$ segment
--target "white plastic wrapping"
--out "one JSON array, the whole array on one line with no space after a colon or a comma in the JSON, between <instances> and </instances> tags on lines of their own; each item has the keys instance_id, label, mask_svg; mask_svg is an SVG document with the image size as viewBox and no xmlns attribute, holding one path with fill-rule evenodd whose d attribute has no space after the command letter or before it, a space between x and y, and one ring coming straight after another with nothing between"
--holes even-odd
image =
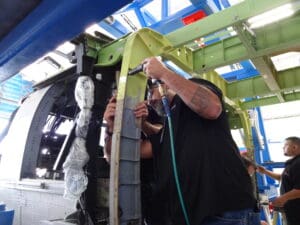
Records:
<instances>
[{"instance_id":1,"label":"white plastic wrapping","mask_svg":"<svg viewBox=\"0 0 300 225\"><path fill-rule=\"evenodd\" d=\"M93 82L91 78L87 76L80 76L77 81L75 89L75 99L80 109L82 109L86 108L91 109L94 103L94 86Z\"/></svg>"},{"instance_id":2,"label":"white plastic wrapping","mask_svg":"<svg viewBox=\"0 0 300 225\"><path fill-rule=\"evenodd\" d=\"M76 122L75 135L78 137L86 138L88 130L88 128L92 113L90 109L82 109L80 112Z\"/></svg>"},{"instance_id":3,"label":"white plastic wrapping","mask_svg":"<svg viewBox=\"0 0 300 225\"><path fill-rule=\"evenodd\" d=\"M82 169L78 169L68 168L69 169L65 171L65 185L64 198L71 199L79 199L80 196L83 191L87 188L88 180L87 176L84 173Z\"/></svg>"},{"instance_id":4,"label":"white plastic wrapping","mask_svg":"<svg viewBox=\"0 0 300 225\"><path fill-rule=\"evenodd\" d=\"M83 170L84 165L88 162L89 156L86 151L86 143L85 139L88 133L88 129L92 114L91 109L94 103L94 86L93 82L91 78L87 76L80 76L77 81L75 89L75 99L78 105L81 110L76 120L75 136L76 136L71 146L69 154L66 159L63 165L65 176L65 188L64 197L70 199L79 199L82 193L87 189L88 179Z\"/></svg>"},{"instance_id":5,"label":"white plastic wrapping","mask_svg":"<svg viewBox=\"0 0 300 225\"><path fill-rule=\"evenodd\" d=\"M86 151L85 143L86 143L85 139L77 137L76 137L71 146L69 155L67 156L66 160L63 165L63 167L65 175L65 186L64 197L70 199L79 199L79 198L81 194L86 188L88 183L88 179L84 172L82 168L88 161L89 157Z\"/></svg>"},{"instance_id":6,"label":"white plastic wrapping","mask_svg":"<svg viewBox=\"0 0 300 225\"><path fill-rule=\"evenodd\" d=\"M87 163L89 159L89 155L87 154L85 145L86 143L85 139L77 137L76 137L73 142L71 146L70 151L63 165L64 171L66 171L70 168L77 169L79 168L80 169Z\"/></svg>"}]
</instances>

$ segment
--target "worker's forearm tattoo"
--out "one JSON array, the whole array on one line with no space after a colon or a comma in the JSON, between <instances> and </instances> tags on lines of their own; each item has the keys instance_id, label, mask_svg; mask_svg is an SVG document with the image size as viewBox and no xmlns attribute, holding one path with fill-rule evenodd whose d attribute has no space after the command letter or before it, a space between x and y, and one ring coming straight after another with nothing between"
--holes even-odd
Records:
<instances>
[{"instance_id":1,"label":"worker's forearm tattoo","mask_svg":"<svg viewBox=\"0 0 300 225\"><path fill-rule=\"evenodd\" d=\"M191 105L197 112L197 113L201 114L202 113L208 108L209 104L209 100L210 96L207 90L206 90L202 87L198 87L195 92L191 100Z\"/></svg>"}]
</instances>

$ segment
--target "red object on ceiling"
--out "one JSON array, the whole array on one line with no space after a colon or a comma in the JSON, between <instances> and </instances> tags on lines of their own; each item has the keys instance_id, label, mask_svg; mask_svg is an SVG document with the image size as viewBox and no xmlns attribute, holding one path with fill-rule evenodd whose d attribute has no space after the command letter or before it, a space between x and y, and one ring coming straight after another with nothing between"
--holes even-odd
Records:
<instances>
[{"instance_id":1,"label":"red object on ceiling","mask_svg":"<svg viewBox=\"0 0 300 225\"><path fill-rule=\"evenodd\" d=\"M182 19L183 23L186 25L190 24L207 16L205 12L202 10L200 10L183 18Z\"/></svg>"}]
</instances>

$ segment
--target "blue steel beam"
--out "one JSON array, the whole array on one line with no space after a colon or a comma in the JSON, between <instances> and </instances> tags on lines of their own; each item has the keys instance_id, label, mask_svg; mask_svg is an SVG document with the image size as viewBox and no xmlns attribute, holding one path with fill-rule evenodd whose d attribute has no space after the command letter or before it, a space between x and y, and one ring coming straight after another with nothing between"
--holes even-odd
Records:
<instances>
[{"instance_id":1,"label":"blue steel beam","mask_svg":"<svg viewBox=\"0 0 300 225\"><path fill-rule=\"evenodd\" d=\"M161 13L162 19L164 19L168 17L169 15L169 4L168 0L162 0L161 5Z\"/></svg>"},{"instance_id":2,"label":"blue steel beam","mask_svg":"<svg viewBox=\"0 0 300 225\"><path fill-rule=\"evenodd\" d=\"M184 26L182 19L187 16L198 11L199 10L203 10L208 15L214 12L219 11L219 8L215 2L199 0L190 1L193 4L171 15L169 13L169 9L171 2L167 0L161 0L161 18L156 18L148 11L143 7L152 1L145 1L136 1L119 11L116 13L123 13L130 10L134 10L139 21L142 27L148 27L162 34L166 34Z\"/></svg>"},{"instance_id":3,"label":"blue steel beam","mask_svg":"<svg viewBox=\"0 0 300 225\"><path fill-rule=\"evenodd\" d=\"M24 67L55 48L62 43L73 38L86 29L90 24L98 22L116 11L132 0L105 1L93 0L75 0L71 1L67 0L44 0L19 24L8 34L4 37L0 43L0 82L4 81L18 72Z\"/></svg>"},{"instance_id":4,"label":"blue steel beam","mask_svg":"<svg viewBox=\"0 0 300 225\"><path fill-rule=\"evenodd\" d=\"M218 4L216 4L216 0L206 0L205 8L207 8L207 12L209 10L211 10L211 13L209 14L215 13L221 10L221 7L220 9Z\"/></svg>"},{"instance_id":5,"label":"blue steel beam","mask_svg":"<svg viewBox=\"0 0 300 225\"><path fill-rule=\"evenodd\" d=\"M154 24L158 22L158 19L153 16L148 10L144 10L143 15L146 25L145 27L148 27L152 24Z\"/></svg>"},{"instance_id":6,"label":"blue steel beam","mask_svg":"<svg viewBox=\"0 0 300 225\"><path fill-rule=\"evenodd\" d=\"M148 27L162 34L166 34L180 28L184 26L184 23L182 22L182 18L198 11L199 10L204 10L206 14L210 14L202 8L196 7L194 5L190 5L192 6L187 7L172 15L167 17L168 18L162 19L162 20L151 25Z\"/></svg>"},{"instance_id":7,"label":"blue steel beam","mask_svg":"<svg viewBox=\"0 0 300 225\"><path fill-rule=\"evenodd\" d=\"M269 152L269 150L266 135L264 127L263 119L261 111L259 107L256 108L258 123L259 123L259 127L260 133L262 136L264 145L264 149L262 149L260 156L259 163L262 163L267 162L271 160Z\"/></svg>"},{"instance_id":8,"label":"blue steel beam","mask_svg":"<svg viewBox=\"0 0 300 225\"><path fill-rule=\"evenodd\" d=\"M147 27L147 24L144 17L143 16L142 12L141 12L140 8L137 8L134 10L136 15L138 19L140 24L141 24L141 27Z\"/></svg>"},{"instance_id":9,"label":"blue steel beam","mask_svg":"<svg viewBox=\"0 0 300 225\"><path fill-rule=\"evenodd\" d=\"M153 1L154 0L135 0L135 1L130 4L129 4L125 7L124 7L116 12L118 13L122 13L126 12L130 10L135 10L137 8L141 8L146 5Z\"/></svg>"},{"instance_id":10,"label":"blue steel beam","mask_svg":"<svg viewBox=\"0 0 300 225\"><path fill-rule=\"evenodd\" d=\"M218 12L219 10L215 4L215 2L211 0L190 0L190 1L194 7L202 9L208 14L210 14Z\"/></svg>"},{"instance_id":11,"label":"blue steel beam","mask_svg":"<svg viewBox=\"0 0 300 225\"><path fill-rule=\"evenodd\" d=\"M214 0L214 2L216 6L219 10L222 10L222 6L219 0Z\"/></svg>"},{"instance_id":12,"label":"blue steel beam","mask_svg":"<svg viewBox=\"0 0 300 225\"><path fill-rule=\"evenodd\" d=\"M228 81L233 81L250 78L256 76L257 76L261 73L257 70L256 70L250 62L249 60L244 60L246 61L241 61L240 63L243 68L239 70L234 71L222 74L221 75L222 77Z\"/></svg>"},{"instance_id":13,"label":"blue steel beam","mask_svg":"<svg viewBox=\"0 0 300 225\"><path fill-rule=\"evenodd\" d=\"M103 21L101 21L98 25L105 30L117 38L119 38L123 36L129 32L128 29L123 26L119 21L116 20L112 23L114 24L108 24L107 22Z\"/></svg>"},{"instance_id":14,"label":"blue steel beam","mask_svg":"<svg viewBox=\"0 0 300 225\"><path fill-rule=\"evenodd\" d=\"M227 8L231 6L228 0L220 0L222 5L223 5L224 8Z\"/></svg>"}]
</instances>

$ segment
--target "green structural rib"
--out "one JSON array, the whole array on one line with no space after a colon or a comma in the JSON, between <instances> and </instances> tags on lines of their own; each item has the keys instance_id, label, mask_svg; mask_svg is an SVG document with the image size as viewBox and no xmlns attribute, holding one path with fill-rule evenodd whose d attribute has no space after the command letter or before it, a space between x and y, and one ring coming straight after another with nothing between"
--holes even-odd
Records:
<instances>
[{"instance_id":1,"label":"green structural rib","mask_svg":"<svg viewBox=\"0 0 300 225\"><path fill-rule=\"evenodd\" d=\"M137 104L144 100L146 88L146 76L140 73L134 76L127 76L129 69L135 67L142 62L144 58L155 55L162 54L168 42L164 37L150 30L146 29L131 35L127 39L124 48L121 72L118 84L117 103L115 119L113 140L112 145L110 178L110 224L141 224L140 198L139 173L139 162L140 158L139 145L140 145L141 121L137 121L134 116L133 111ZM119 220L119 208L124 212Z\"/></svg>"}]
</instances>

